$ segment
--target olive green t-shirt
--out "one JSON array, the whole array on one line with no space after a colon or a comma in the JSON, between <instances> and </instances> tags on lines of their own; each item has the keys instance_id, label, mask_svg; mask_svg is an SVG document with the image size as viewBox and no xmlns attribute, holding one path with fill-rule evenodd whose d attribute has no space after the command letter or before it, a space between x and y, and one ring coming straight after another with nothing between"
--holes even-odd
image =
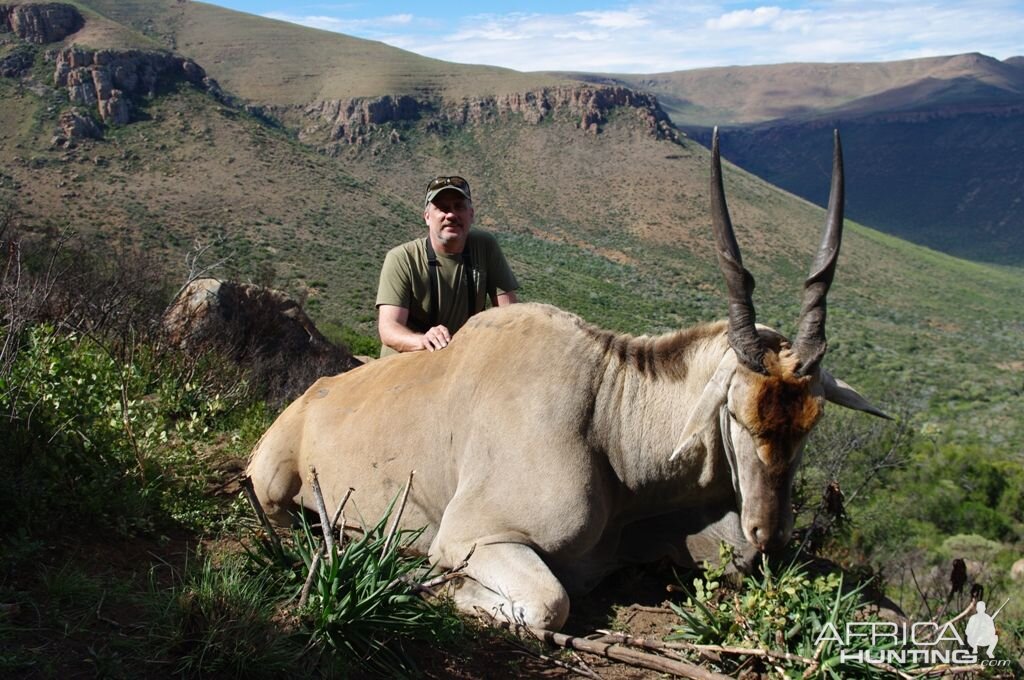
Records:
<instances>
[{"instance_id":1,"label":"olive green t-shirt","mask_svg":"<svg viewBox=\"0 0 1024 680\"><path fill-rule=\"evenodd\" d=\"M419 333L425 332L430 328L429 297L428 292L430 281L424 237L395 247L387 253L381 270L376 305L392 305L409 309L408 328ZM489 290L499 294L516 290L519 286L494 236L489 233L473 229L468 234L465 250L469 253L476 296L474 308L477 312L484 309ZM468 319L466 300L467 296L462 254L452 255L437 252L439 295L436 291L434 298L439 301L437 323L446 326L453 335ZM395 353L390 347L382 346L381 357Z\"/></svg>"}]
</instances>

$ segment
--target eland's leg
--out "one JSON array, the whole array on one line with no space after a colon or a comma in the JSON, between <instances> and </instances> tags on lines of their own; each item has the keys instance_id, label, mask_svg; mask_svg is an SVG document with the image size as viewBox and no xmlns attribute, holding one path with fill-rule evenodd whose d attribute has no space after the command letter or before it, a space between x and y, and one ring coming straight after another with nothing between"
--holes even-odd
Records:
<instances>
[{"instance_id":1,"label":"eland's leg","mask_svg":"<svg viewBox=\"0 0 1024 680\"><path fill-rule=\"evenodd\" d=\"M271 429L258 444L250 458L246 473L252 481L254 490L261 505L271 521L281 526L290 526L298 507L294 500L302 486L302 480L296 468L296 454L294 450L294 443L288 441L276 427Z\"/></svg>"},{"instance_id":2,"label":"eland's leg","mask_svg":"<svg viewBox=\"0 0 1024 680\"><path fill-rule=\"evenodd\" d=\"M564 624L569 614L570 604L566 590L533 548L522 543L500 542L489 543L486 537L478 540L465 570L466 578L456 582L452 594L456 605L462 610L471 613L482 612L495 618L538 628L557 630ZM436 539L430 553L433 562L450 565L461 563L472 547L471 543L446 544Z\"/></svg>"}]
</instances>

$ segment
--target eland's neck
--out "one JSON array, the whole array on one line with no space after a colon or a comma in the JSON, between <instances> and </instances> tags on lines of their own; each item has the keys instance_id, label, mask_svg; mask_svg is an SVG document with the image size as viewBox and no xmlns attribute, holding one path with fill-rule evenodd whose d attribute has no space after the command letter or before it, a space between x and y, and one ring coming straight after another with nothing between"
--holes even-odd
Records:
<instances>
[{"instance_id":1,"label":"eland's neck","mask_svg":"<svg viewBox=\"0 0 1024 680\"><path fill-rule=\"evenodd\" d=\"M610 463L626 492L640 506L671 504L682 498L692 501L704 498L710 501L731 492L731 478L722 458L716 429L705 436L705 445L693 447L688 455L669 460L679 440L684 424L728 347L724 323L698 327L659 337L601 336L600 340L606 345L604 371L596 397L593 433L596 445L606 452Z\"/></svg>"}]
</instances>

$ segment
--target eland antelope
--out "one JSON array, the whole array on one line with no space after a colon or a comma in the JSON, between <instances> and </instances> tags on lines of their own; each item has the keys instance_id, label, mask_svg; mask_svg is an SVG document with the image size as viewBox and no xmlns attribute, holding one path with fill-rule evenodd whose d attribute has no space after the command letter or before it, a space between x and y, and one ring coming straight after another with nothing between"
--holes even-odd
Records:
<instances>
[{"instance_id":1,"label":"eland antelope","mask_svg":"<svg viewBox=\"0 0 1024 680\"><path fill-rule=\"evenodd\" d=\"M605 574L624 563L670 557L684 565L716 556L720 539L750 552L775 550L788 541L792 527L791 486L806 438L821 416L826 401L885 417L858 393L824 369L826 297L835 270L843 223L843 169L837 132L826 231L804 287L802 308L794 341L755 323L752 277L743 266L726 205L716 129L712 148L711 211L720 267L728 285L729 319L654 337L634 337L602 330L548 304L523 304L491 309L472 318L443 351L394 355L339 376L320 379L282 413L255 448L247 469L261 502L276 521L287 522L299 506L315 507L306 472L312 464L318 470L328 508L335 507L350 486L358 513L375 521L400 491L411 470L417 471L402 526L425 529L415 546L441 568L456 565L476 546L454 598L461 608L502 614L532 626L558 629L569 613L569 592L586 592Z\"/></svg>"}]
</instances>

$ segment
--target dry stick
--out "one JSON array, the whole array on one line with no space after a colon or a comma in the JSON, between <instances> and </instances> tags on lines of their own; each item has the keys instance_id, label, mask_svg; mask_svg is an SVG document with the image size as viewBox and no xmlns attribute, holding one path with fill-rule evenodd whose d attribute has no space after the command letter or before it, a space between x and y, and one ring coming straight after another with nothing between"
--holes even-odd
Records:
<instances>
[{"instance_id":1,"label":"dry stick","mask_svg":"<svg viewBox=\"0 0 1024 680\"><path fill-rule=\"evenodd\" d=\"M811 659L811 664L807 667L802 675L802 680L806 680L812 676L820 667L820 658L825 645L826 640L823 635L821 639L816 646Z\"/></svg>"},{"instance_id":2,"label":"dry stick","mask_svg":"<svg viewBox=\"0 0 1024 680\"><path fill-rule=\"evenodd\" d=\"M928 611L929 619L932 618L932 610L926 595L923 591L916 577L915 571L911 567L910 573L916 589L923 602L925 606Z\"/></svg>"},{"instance_id":3,"label":"dry stick","mask_svg":"<svg viewBox=\"0 0 1024 680\"><path fill-rule=\"evenodd\" d=\"M327 556L328 560L333 559L334 549L334 543L332 526L329 520L324 499L319 482L317 473L315 466L309 465L310 474L309 478L320 519L321 527Z\"/></svg>"},{"instance_id":4,"label":"dry stick","mask_svg":"<svg viewBox=\"0 0 1024 680\"><path fill-rule=\"evenodd\" d=\"M273 528L255 492L251 478L244 474L239 482L248 500L261 524L268 535L275 553L279 558L283 556L284 552L279 537Z\"/></svg>"},{"instance_id":5,"label":"dry stick","mask_svg":"<svg viewBox=\"0 0 1024 680\"><path fill-rule=\"evenodd\" d=\"M538 628L529 627L491 618L492 622L497 626L511 631L522 636L527 634L552 645L588 653L622 662L634 666L697 680L732 680L727 676L678 660L640 652L635 649L617 644L602 643Z\"/></svg>"},{"instance_id":6,"label":"dry stick","mask_svg":"<svg viewBox=\"0 0 1024 680\"><path fill-rule=\"evenodd\" d=\"M942 628L943 630L946 625L952 624L963 619L975 610L977 599L972 598L966 608L956 616L948 621ZM922 636L922 641L929 641L933 639L941 629L936 625L932 630ZM937 620L933 622L937 624Z\"/></svg>"},{"instance_id":7,"label":"dry stick","mask_svg":"<svg viewBox=\"0 0 1024 680\"><path fill-rule=\"evenodd\" d=\"M128 369L133 362L135 340L134 333L128 352L128 357L122 368L120 389L122 424L134 454L143 484L146 482L146 471L143 456L132 427L129 410L128 387Z\"/></svg>"},{"instance_id":8,"label":"dry stick","mask_svg":"<svg viewBox=\"0 0 1024 680\"><path fill-rule=\"evenodd\" d=\"M562 661L533 650L524 645L511 641L508 642L517 649L538 659L552 664L593 680L602 680L602 678L584 665L576 666Z\"/></svg>"},{"instance_id":9,"label":"dry stick","mask_svg":"<svg viewBox=\"0 0 1024 680\"><path fill-rule=\"evenodd\" d=\"M601 680L600 675L593 670L585 661L580 653L575 650L572 650L571 653L578 666L600 680Z\"/></svg>"},{"instance_id":10,"label":"dry stick","mask_svg":"<svg viewBox=\"0 0 1024 680\"><path fill-rule=\"evenodd\" d=\"M405 487L400 505L397 513L393 521L383 547L381 555L382 560L386 555L394 537L397 532L400 520L403 514L410 491L415 471L411 471Z\"/></svg>"},{"instance_id":11,"label":"dry stick","mask_svg":"<svg viewBox=\"0 0 1024 680\"><path fill-rule=\"evenodd\" d=\"M463 576L462 572L465 570L471 557L475 551L476 544L474 544L467 555L459 564L440 575L423 583L419 584L421 588L431 589L455 579Z\"/></svg>"},{"instance_id":12,"label":"dry stick","mask_svg":"<svg viewBox=\"0 0 1024 680\"><path fill-rule=\"evenodd\" d=\"M122 627L120 623L114 620L101 615L101 609L105 600L106 590L104 590L100 598L96 608L95 615L98 620L118 628Z\"/></svg>"},{"instance_id":13,"label":"dry stick","mask_svg":"<svg viewBox=\"0 0 1024 680\"><path fill-rule=\"evenodd\" d=\"M410 588L411 592L418 594L426 598L437 598L437 593L433 589L448 582L464 576L462 572L468 564L469 559L475 550L475 543L464 560L458 565L453 568L448 570L436 577L425 582L419 583L415 581L409 574L402 575L395 579L389 584L389 588L399 583L403 583Z\"/></svg>"},{"instance_id":14,"label":"dry stick","mask_svg":"<svg viewBox=\"0 0 1024 680\"><path fill-rule=\"evenodd\" d=\"M339 532L339 551L340 553L343 542L345 522L344 524L343 513L344 509L349 499L354 492L354 488L350 487L346 493L338 507L332 520L330 527L332 531L338 526L339 519L340 519L342 528Z\"/></svg>"},{"instance_id":15,"label":"dry stick","mask_svg":"<svg viewBox=\"0 0 1024 680\"><path fill-rule=\"evenodd\" d=\"M943 664L908 675L909 678L921 678L933 676L941 676L980 672L984 671L987 667L980 664L960 666L954 666Z\"/></svg>"},{"instance_id":16,"label":"dry stick","mask_svg":"<svg viewBox=\"0 0 1024 680\"><path fill-rule=\"evenodd\" d=\"M298 605L300 608L305 606L308 602L309 597L313 580L319 568L322 558L322 553L318 550L314 556L310 566L309 572L302 588Z\"/></svg>"},{"instance_id":17,"label":"dry stick","mask_svg":"<svg viewBox=\"0 0 1024 680\"><path fill-rule=\"evenodd\" d=\"M683 642L665 642L633 637L629 635L612 631L598 630L607 637L615 639L621 644L655 650L688 650L703 653L707 652L743 656L751 656L778 660L795 661L807 664L813 663L812 659L787 652L779 652L765 649L715 645L706 645Z\"/></svg>"}]
</instances>

